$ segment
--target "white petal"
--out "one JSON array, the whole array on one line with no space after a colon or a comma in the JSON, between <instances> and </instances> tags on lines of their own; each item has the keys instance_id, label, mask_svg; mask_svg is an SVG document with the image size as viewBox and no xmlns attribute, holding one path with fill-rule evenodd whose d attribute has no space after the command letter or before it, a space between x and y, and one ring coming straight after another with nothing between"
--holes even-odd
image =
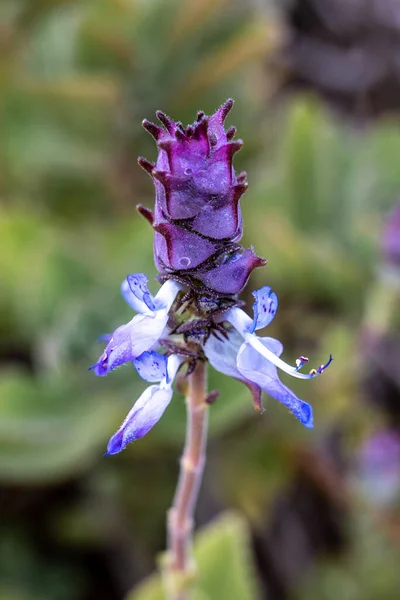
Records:
<instances>
[{"instance_id":1,"label":"white petal","mask_svg":"<svg viewBox=\"0 0 400 600\"><path fill-rule=\"evenodd\" d=\"M159 291L155 297L154 302L157 309L165 308L169 311L181 287L178 283L172 280L167 280L162 286Z\"/></svg>"},{"instance_id":2,"label":"white petal","mask_svg":"<svg viewBox=\"0 0 400 600\"><path fill-rule=\"evenodd\" d=\"M162 335L168 320L168 309L156 311L152 317L144 315L137 315L132 319L131 324L130 334L132 349L132 356L138 357L144 352L153 349Z\"/></svg>"}]
</instances>

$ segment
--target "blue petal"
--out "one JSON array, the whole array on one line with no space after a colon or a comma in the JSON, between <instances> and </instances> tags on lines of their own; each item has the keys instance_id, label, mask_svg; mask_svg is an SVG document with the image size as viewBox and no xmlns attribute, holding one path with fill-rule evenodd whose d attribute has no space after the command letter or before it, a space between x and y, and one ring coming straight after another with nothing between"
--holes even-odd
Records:
<instances>
[{"instance_id":1,"label":"blue petal","mask_svg":"<svg viewBox=\"0 0 400 600\"><path fill-rule=\"evenodd\" d=\"M101 334L98 338L97 337L98 341L109 342L112 338L112 334Z\"/></svg>"},{"instance_id":2,"label":"blue petal","mask_svg":"<svg viewBox=\"0 0 400 600\"><path fill-rule=\"evenodd\" d=\"M256 299L253 305L254 317L252 326L250 333L263 328L270 324L276 314L278 306L278 298L276 294L272 292L272 288L268 286L265 286L260 289L253 292L252 296Z\"/></svg>"},{"instance_id":3,"label":"blue petal","mask_svg":"<svg viewBox=\"0 0 400 600\"><path fill-rule=\"evenodd\" d=\"M146 351L137 358L132 361L140 377L149 382L158 382L167 377L167 357L155 351Z\"/></svg>"},{"instance_id":4,"label":"blue petal","mask_svg":"<svg viewBox=\"0 0 400 600\"><path fill-rule=\"evenodd\" d=\"M308 428L313 428L313 414L312 407L307 403L300 399L286 386L279 379L276 366L270 362L260 354L249 344L246 341L240 348L237 359L237 367L241 374L249 380L255 383L271 396L285 405L300 421L304 425ZM281 354L283 349L282 345L278 340L266 337L267 338L259 338L262 344L277 356Z\"/></svg>"},{"instance_id":5,"label":"blue petal","mask_svg":"<svg viewBox=\"0 0 400 600\"><path fill-rule=\"evenodd\" d=\"M112 370L126 362L131 362L145 352L150 350L158 345L158 341L168 321L168 311L166 309L157 311L150 316L144 315L137 315L128 323L120 327L113 333L109 342L104 352L97 363L91 369L95 369L95 374L99 376L107 375Z\"/></svg>"},{"instance_id":6,"label":"blue petal","mask_svg":"<svg viewBox=\"0 0 400 600\"><path fill-rule=\"evenodd\" d=\"M126 278L122 283L120 288L122 296L129 306L136 312L140 313L144 313L148 312L148 308L146 304L137 298L133 293Z\"/></svg>"},{"instance_id":7,"label":"blue petal","mask_svg":"<svg viewBox=\"0 0 400 600\"><path fill-rule=\"evenodd\" d=\"M155 307L152 296L149 291L147 286L148 278L145 274L139 274L129 275L127 277L128 284L133 294L140 300L145 303L148 308L152 311L154 311Z\"/></svg>"},{"instance_id":8,"label":"blue petal","mask_svg":"<svg viewBox=\"0 0 400 600\"><path fill-rule=\"evenodd\" d=\"M108 444L107 449L106 456L116 454L122 451L129 443L141 438L148 433L153 426L158 422L171 400L173 392L171 386L163 387L153 385L146 389L137 401L127 416L120 428L111 438Z\"/></svg>"},{"instance_id":9,"label":"blue petal","mask_svg":"<svg viewBox=\"0 0 400 600\"><path fill-rule=\"evenodd\" d=\"M123 325L114 331L103 353L96 364L89 368L93 370L97 376L105 376L112 370L120 366L125 363L133 360L131 337L131 332L132 326L130 321L130 323Z\"/></svg>"},{"instance_id":10,"label":"blue petal","mask_svg":"<svg viewBox=\"0 0 400 600\"><path fill-rule=\"evenodd\" d=\"M133 309L139 312L143 312L148 309L154 312L155 308L153 298L148 289L147 283L148 279L146 275L141 273L128 275L126 279L122 284L121 288L121 292L124 298Z\"/></svg>"}]
</instances>

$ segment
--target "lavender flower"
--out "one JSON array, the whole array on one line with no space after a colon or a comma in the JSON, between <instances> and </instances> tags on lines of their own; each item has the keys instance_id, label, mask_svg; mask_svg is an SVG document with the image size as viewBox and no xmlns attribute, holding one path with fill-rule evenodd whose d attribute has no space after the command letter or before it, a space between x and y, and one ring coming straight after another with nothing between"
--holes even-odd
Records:
<instances>
[{"instance_id":1,"label":"lavender flower","mask_svg":"<svg viewBox=\"0 0 400 600\"><path fill-rule=\"evenodd\" d=\"M236 176L232 163L234 154L242 147L242 141L233 141L236 128L224 129L224 121L234 102L230 99L210 118L199 112L195 123L185 128L160 112L156 114L164 129L144 120L143 126L157 140L158 158L155 165L141 157L138 164L153 177L156 193L155 212L138 205L139 212L149 221L155 232L154 257L162 287L154 299L148 289L146 276L142 274L129 275L122 285L122 294L128 303L138 314L128 323L120 327L109 337L106 349L92 368L99 377L123 364L132 361L141 377L148 381L161 383L149 387L138 400L117 432L110 440L107 455L122 451L128 443L145 435L160 418L172 398L172 382L179 368L185 363L189 375L199 361L209 361L215 369L246 384L251 391L256 409L262 413L261 394L263 390L286 406L307 427L313 427L313 414L311 406L299 398L278 379L278 368L297 378L310 379L322 373L333 359L306 374L299 371L309 360L301 356L292 367L279 358L284 348L279 341L269 337L259 337L254 333L270 324L277 311L278 299L269 286L254 292L253 320L239 306L238 294L244 288L253 269L265 265L267 261L256 256L252 248L244 249L239 243L242 236L242 219L239 201L247 187L245 172ZM164 355L156 352L164 347Z\"/></svg>"}]
</instances>

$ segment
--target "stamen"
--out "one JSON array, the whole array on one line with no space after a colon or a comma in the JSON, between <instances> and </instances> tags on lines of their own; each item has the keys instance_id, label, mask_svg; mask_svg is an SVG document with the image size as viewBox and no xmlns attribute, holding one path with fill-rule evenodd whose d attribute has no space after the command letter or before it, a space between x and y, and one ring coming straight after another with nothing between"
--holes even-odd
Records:
<instances>
[{"instance_id":1,"label":"stamen","mask_svg":"<svg viewBox=\"0 0 400 600\"><path fill-rule=\"evenodd\" d=\"M333 359L331 354L329 359L325 365L321 365L318 370L312 369L309 374L304 374L299 372L297 367L293 367L289 365L281 359L262 343L260 339L255 335L247 333L244 336L245 341L251 345L255 350L276 366L293 377L301 379L311 379L321 374L329 365Z\"/></svg>"},{"instance_id":2,"label":"stamen","mask_svg":"<svg viewBox=\"0 0 400 600\"><path fill-rule=\"evenodd\" d=\"M304 365L305 364L309 362L309 359L306 357L301 355L300 357L296 359L296 371L299 371Z\"/></svg>"}]
</instances>

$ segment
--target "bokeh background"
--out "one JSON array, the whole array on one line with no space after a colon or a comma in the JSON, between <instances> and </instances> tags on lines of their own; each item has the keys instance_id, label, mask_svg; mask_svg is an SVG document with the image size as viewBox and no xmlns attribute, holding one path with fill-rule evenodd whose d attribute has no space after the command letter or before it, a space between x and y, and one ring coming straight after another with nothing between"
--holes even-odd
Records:
<instances>
[{"instance_id":1,"label":"bokeh background","mask_svg":"<svg viewBox=\"0 0 400 600\"><path fill-rule=\"evenodd\" d=\"M305 353L318 365L332 351L335 361L323 377L311 382L290 381L292 388L315 407L315 429L306 431L279 403L266 399L266 414L256 415L245 387L211 372L209 385L222 391L212 408L208 462L197 513L199 578L195 600L396 600L400 594L400 233L400 167L400 0L164 0L2 0L0 4L0 278L0 600L159 600L163 598L155 571L164 544L165 514L173 496L185 429L184 399L178 394L155 430L120 455L103 459L105 445L145 385L128 366L102 380L87 371L103 349L97 338L132 317L119 294L119 284L128 273L144 271L153 279L151 228L136 213L135 204L153 205L152 181L136 165L137 155L155 158L155 145L139 124L159 109L185 123L193 122L197 110L212 112L230 96L237 102L228 120L246 143L236 160L237 170L247 169L250 187L243 201L245 243L270 260L267 267L254 272L245 298L251 307L251 290L268 283L280 297L279 313L268 333L284 341L288 362Z\"/></svg>"}]
</instances>

